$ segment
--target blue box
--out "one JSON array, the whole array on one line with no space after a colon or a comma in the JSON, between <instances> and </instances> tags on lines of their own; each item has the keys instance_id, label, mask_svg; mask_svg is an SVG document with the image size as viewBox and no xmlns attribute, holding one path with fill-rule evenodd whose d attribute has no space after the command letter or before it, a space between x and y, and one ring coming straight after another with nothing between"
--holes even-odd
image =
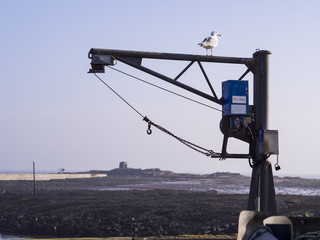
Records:
<instances>
[{"instance_id":1,"label":"blue box","mask_svg":"<svg viewBox=\"0 0 320 240\"><path fill-rule=\"evenodd\" d=\"M249 109L248 88L248 81L230 80L222 82L222 90L223 106L222 111L223 109L223 116L244 115L249 115Z\"/></svg>"}]
</instances>

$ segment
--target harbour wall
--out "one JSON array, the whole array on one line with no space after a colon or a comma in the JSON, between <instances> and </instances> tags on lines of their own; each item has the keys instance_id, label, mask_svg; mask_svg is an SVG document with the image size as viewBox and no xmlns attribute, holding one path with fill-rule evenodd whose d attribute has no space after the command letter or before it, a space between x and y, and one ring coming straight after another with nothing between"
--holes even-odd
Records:
<instances>
[{"instance_id":1,"label":"harbour wall","mask_svg":"<svg viewBox=\"0 0 320 240\"><path fill-rule=\"evenodd\" d=\"M35 179L38 180L44 181L48 180L61 179L66 179L85 178L101 177L105 177L108 175L106 174L61 174L57 174L53 173L51 174L35 174ZM33 174L0 174L0 181L4 181L21 180L33 180Z\"/></svg>"}]
</instances>

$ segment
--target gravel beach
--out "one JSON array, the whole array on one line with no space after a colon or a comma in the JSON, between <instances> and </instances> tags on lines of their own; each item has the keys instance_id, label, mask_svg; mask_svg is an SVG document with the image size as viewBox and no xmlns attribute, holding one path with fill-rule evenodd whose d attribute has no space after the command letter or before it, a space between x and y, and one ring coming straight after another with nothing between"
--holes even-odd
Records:
<instances>
[{"instance_id":1,"label":"gravel beach","mask_svg":"<svg viewBox=\"0 0 320 240\"><path fill-rule=\"evenodd\" d=\"M33 181L0 181L0 234L59 237L131 237L160 236L233 234L237 233L239 212L246 209L248 194L220 194L216 191L196 191L184 188L178 189L170 188L171 184L166 184L166 188L132 189L128 190L122 186L128 186L158 182L200 181L208 178L208 176L203 177L190 175L156 174L152 176L138 174L122 175L109 173L108 177L90 178L65 179L36 182L36 191L33 195ZM279 214L288 216L313 217L319 217L320 209L320 196L277 195ZM250 178L227 173L214 175L220 184L236 184L232 181L245 185L249 183ZM98 190L108 188L112 190Z\"/></svg>"}]
</instances>

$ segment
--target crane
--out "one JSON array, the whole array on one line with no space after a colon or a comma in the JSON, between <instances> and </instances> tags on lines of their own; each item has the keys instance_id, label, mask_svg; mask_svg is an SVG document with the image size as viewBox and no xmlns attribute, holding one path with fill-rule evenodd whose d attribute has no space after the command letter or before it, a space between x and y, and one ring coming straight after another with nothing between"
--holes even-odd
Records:
<instances>
[{"instance_id":1,"label":"crane","mask_svg":"<svg viewBox=\"0 0 320 240\"><path fill-rule=\"evenodd\" d=\"M278 215L272 169L272 165L268 160L269 155L279 155L278 136L278 131L268 129L269 107L268 99L269 97L269 56L271 52L267 50L258 50L253 53L251 57L237 57L209 56L185 54L150 52L91 48L87 56L91 61L91 68L88 73L105 73L105 66L113 66L118 61L158 78L169 83L192 93L222 106L222 118L220 122L220 129L223 134L223 140L221 153L208 154L213 158L228 159L228 158L241 159L248 159L252 170L249 197L247 206L247 210L258 212L262 212L269 216ZM240 76L233 80L229 80L222 82L222 97L218 97L201 63L240 64L246 66L246 71ZM143 59L168 60L173 62L178 61L188 62L187 66L173 79L149 68L142 64ZM194 64L198 64L209 88L211 93L209 94L179 81L180 77ZM249 143L249 151L245 154L231 154L227 152L227 144L230 137ZM251 72L253 75L253 105L249 105L248 98L248 82L243 80L246 75ZM280 169L278 162L275 166L276 170ZM143 119L151 124L149 119Z\"/></svg>"}]
</instances>

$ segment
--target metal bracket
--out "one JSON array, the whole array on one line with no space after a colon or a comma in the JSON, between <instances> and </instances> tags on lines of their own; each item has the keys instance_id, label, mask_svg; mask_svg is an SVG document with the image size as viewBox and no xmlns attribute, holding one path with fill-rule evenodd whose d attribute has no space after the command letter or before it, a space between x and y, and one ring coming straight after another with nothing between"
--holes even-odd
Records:
<instances>
[{"instance_id":1,"label":"metal bracket","mask_svg":"<svg viewBox=\"0 0 320 240\"><path fill-rule=\"evenodd\" d=\"M114 60L111 56L105 55L90 55L89 53L89 57L91 60L91 69L87 72L90 73L103 73L105 72L105 68L103 67L110 65L114 65Z\"/></svg>"},{"instance_id":2,"label":"metal bracket","mask_svg":"<svg viewBox=\"0 0 320 240\"><path fill-rule=\"evenodd\" d=\"M224 134L223 143L222 147L221 154L224 158L252 158L251 150L250 149L248 154L231 154L227 153L227 148L228 138L233 137L243 141L249 143L250 145L254 143L254 136L252 135L252 131L251 126L247 126L239 129L231 130L229 117L223 117L220 122L220 129L223 134ZM250 118L249 116L248 119Z\"/></svg>"}]
</instances>

